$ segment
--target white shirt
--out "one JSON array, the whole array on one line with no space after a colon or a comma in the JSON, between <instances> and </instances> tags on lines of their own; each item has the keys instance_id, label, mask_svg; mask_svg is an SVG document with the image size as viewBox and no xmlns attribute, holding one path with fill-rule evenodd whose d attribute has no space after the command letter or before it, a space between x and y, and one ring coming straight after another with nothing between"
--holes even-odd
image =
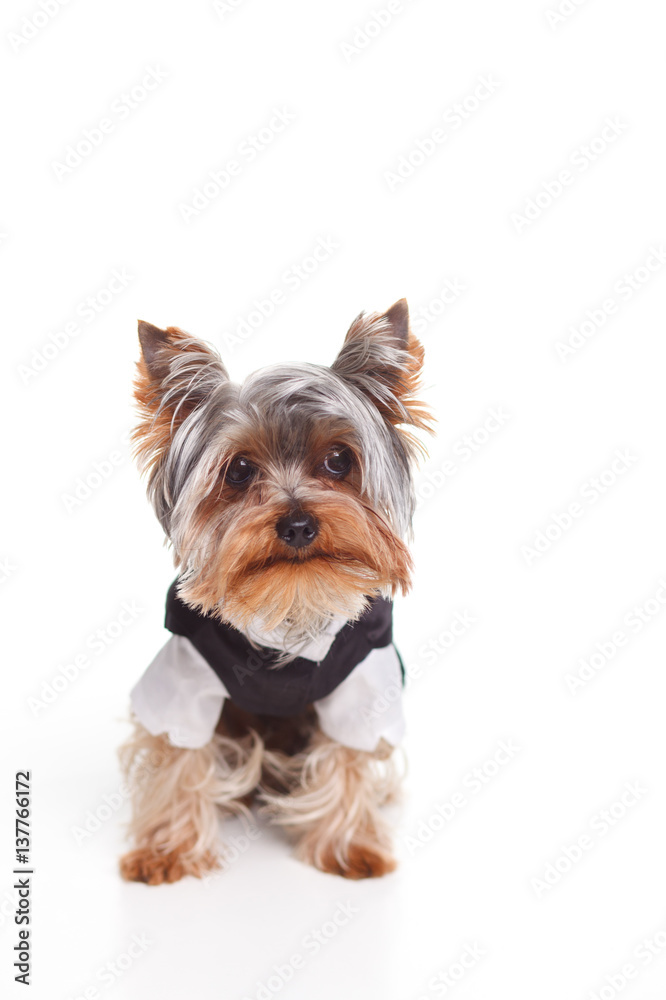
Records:
<instances>
[{"instance_id":1,"label":"white shirt","mask_svg":"<svg viewBox=\"0 0 666 1000\"><path fill-rule=\"evenodd\" d=\"M205 746L212 739L228 693L223 682L186 636L173 635L162 648L131 692L131 704L137 718L152 735L165 734L173 746L195 749ZM405 727L402 705L402 676L399 658L393 644L373 649L329 695L314 703L320 727L328 737L355 750L374 751L382 738L394 747L403 739ZM337 633L346 622L337 618L318 638L297 649L289 649L279 634L262 632L258 629L244 633L253 642L270 639L270 648L284 649L312 662L312 669L317 670L319 661L328 651Z\"/></svg>"}]
</instances>

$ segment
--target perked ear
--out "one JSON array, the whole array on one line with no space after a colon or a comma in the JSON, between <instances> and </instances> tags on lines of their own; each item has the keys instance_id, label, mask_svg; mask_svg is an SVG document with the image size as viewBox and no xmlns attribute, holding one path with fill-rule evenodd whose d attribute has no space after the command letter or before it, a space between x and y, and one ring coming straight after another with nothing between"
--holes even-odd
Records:
<instances>
[{"instance_id":1,"label":"perked ear","mask_svg":"<svg viewBox=\"0 0 666 1000\"><path fill-rule=\"evenodd\" d=\"M403 297L382 314L360 314L353 322L347 333L344 344L332 367L335 372L369 397L386 419L394 425L407 424L433 433L433 418L427 406L416 399L424 354L423 347L410 330L407 301Z\"/></svg>"},{"instance_id":2,"label":"perked ear","mask_svg":"<svg viewBox=\"0 0 666 1000\"><path fill-rule=\"evenodd\" d=\"M138 321L138 332L143 361L152 380L162 379L167 374L168 368L166 363L170 346L169 334L155 326L144 321Z\"/></svg>"},{"instance_id":3,"label":"perked ear","mask_svg":"<svg viewBox=\"0 0 666 1000\"><path fill-rule=\"evenodd\" d=\"M222 380L230 378L217 351L201 340L197 340L175 326L168 326L165 330L139 319L139 342L141 346L141 358L138 364L138 376L135 385L135 392L138 403L143 406L147 405L154 409L172 404L176 406L186 404L190 411Z\"/></svg>"},{"instance_id":4,"label":"perked ear","mask_svg":"<svg viewBox=\"0 0 666 1000\"><path fill-rule=\"evenodd\" d=\"M211 374L228 378L226 370L218 354L213 348L176 327L168 327L165 331L145 321L138 321L138 331L142 354L142 358L138 364L140 376L144 376L155 388L174 389L176 384L186 375L191 377L197 368L204 368Z\"/></svg>"},{"instance_id":5,"label":"perked ear","mask_svg":"<svg viewBox=\"0 0 666 1000\"><path fill-rule=\"evenodd\" d=\"M228 374L217 352L205 343L173 326L163 330L147 322L139 321L138 330L142 355L138 363L134 390L140 413L140 421L133 433L139 465L144 469L155 469L168 448L172 435L188 415L222 383L228 381Z\"/></svg>"}]
</instances>

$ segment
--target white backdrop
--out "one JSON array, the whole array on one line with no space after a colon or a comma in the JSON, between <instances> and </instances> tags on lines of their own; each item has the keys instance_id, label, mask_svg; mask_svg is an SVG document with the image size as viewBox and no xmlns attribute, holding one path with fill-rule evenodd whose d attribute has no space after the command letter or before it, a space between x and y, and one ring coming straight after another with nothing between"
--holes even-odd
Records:
<instances>
[{"instance_id":1,"label":"white backdrop","mask_svg":"<svg viewBox=\"0 0 666 1000\"><path fill-rule=\"evenodd\" d=\"M0 975L5 995L25 995L14 977L13 794L15 771L32 770L32 998L197 998L201 1000L481 997L659 1000L666 989L663 652L666 602L663 301L666 257L663 21L649 0L376 1L372 3L241 0L208 2L9 0L3 5L2 210L4 477L0 543L3 627L3 816L0 833ZM359 309L383 309L405 294L427 351L427 395L437 412L439 431L419 480L414 591L396 606L396 636L409 670L406 801L395 814L400 869L385 880L351 884L304 867L274 830L247 844L233 823L238 859L220 880L154 888L122 883L116 871L128 811L114 752L124 735L129 690L163 641L163 600L174 570L128 452L137 316L159 325L175 324L218 344L234 377L279 359L330 363Z\"/></svg>"}]
</instances>

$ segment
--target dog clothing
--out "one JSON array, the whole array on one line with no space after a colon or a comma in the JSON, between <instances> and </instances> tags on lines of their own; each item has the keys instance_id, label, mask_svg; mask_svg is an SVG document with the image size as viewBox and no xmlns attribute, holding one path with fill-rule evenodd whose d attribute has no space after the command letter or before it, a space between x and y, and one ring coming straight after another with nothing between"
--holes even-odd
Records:
<instances>
[{"instance_id":1,"label":"dog clothing","mask_svg":"<svg viewBox=\"0 0 666 1000\"><path fill-rule=\"evenodd\" d=\"M246 711L259 715L296 716L313 704L323 733L338 742L355 749L373 751L382 738L395 746L405 735L401 699L405 671L392 641L392 602L375 597L356 623L337 617L315 638L296 646L282 627L268 632L258 623L243 631L190 609L177 595L177 579L168 591L165 626L173 634L131 692L133 712L152 735L165 734L174 747L199 748L211 741L226 697ZM295 657L279 666L281 653Z\"/></svg>"}]
</instances>

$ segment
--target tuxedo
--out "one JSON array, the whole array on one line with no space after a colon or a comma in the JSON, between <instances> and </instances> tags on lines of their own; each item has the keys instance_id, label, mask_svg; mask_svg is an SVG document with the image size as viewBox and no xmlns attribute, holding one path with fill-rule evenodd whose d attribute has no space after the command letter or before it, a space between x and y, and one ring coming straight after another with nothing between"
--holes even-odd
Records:
<instances>
[{"instance_id":1,"label":"tuxedo","mask_svg":"<svg viewBox=\"0 0 666 1000\"><path fill-rule=\"evenodd\" d=\"M356 749L373 750L382 737L395 746L405 732L400 701L405 672L392 640L392 602L372 597L366 610L356 622L335 618L316 637L296 642L283 627L268 632L258 623L243 631L192 609L177 596L178 579L171 585L167 597L165 626L173 634L132 691L132 705L137 718L152 734L166 733L172 745L194 748L204 746L212 737L226 697L248 712L260 715L289 717L297 715L313 704L323 731L331 738Z\"/></svg>"}]
</instances>

